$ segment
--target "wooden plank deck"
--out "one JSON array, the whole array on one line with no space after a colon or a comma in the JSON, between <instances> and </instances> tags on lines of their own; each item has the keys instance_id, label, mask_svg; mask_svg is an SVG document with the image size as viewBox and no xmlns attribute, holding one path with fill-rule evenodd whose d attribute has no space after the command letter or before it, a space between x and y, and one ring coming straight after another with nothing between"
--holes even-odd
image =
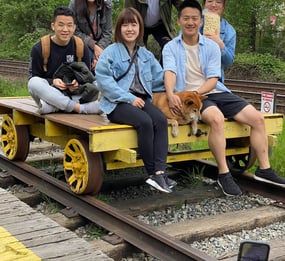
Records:
<instances>
[{"instance_id":1,"label":"wooden plank deck","mask_svg":"<svg viewBox=\"0 0 285 261\"><path fill-rule=\"evenodd\" d=\"M108 119L104 116L94 114L90 114L86 115L85 114L69 113L55 113L43 115L39 114L37 105L31 97L21 97L17 98L0 98L0 114L12 113L14 110L38 117L38 118L45 119L67 126L77 129L79 129L87 132L91 129L105 130L123 128L132 128L131 126L112 123L108 121Z\"/></svg>"},{"instance_id":2,"label":"wooden plank deck","mask_svg":"<svg viewBox=\"0 0 285 261\"><path fill-rule=\"evenodd\" d=\"M57 223L34 210L11 194L0 188L0 195L1 199L0 204L0 238L3 237L0 241L0 260L53 260L57 261L62 260L82 260L105 261L109 261L114 260L107 256L101 251L97 251L87 242L69 230L57 224ZM15 248L17 251L17 259L14 259ZM13 236L9 237L5 231L7 231ZM20 247L20 243L25 247Z\"/></svg>"}]
</instances>

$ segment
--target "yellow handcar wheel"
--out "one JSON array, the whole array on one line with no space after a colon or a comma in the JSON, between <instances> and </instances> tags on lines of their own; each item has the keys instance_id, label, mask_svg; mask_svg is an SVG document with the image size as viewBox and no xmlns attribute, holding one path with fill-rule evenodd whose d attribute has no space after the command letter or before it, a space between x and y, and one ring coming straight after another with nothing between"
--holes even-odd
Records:
<instances>
[{"instance_id":1,"label":"yellow handcar wheel","mask_svg":"<svg viewBox=\"0 0 285 261\"><path fill-rule=\"evenodd\" d=\"M72 191L77 194L94 194L98 193L102 185L103 179L103 166L101 157L100 153L91 153L89 150L88 142L82 139L72 139L68 141L65 147L64 154L64 168L65 178Z\"/></svg>"},{"instance_id":2,"label":"yellow handcar wheel","mask_svg":"<svg viewBox=\"0 0 285 261\"><path fill-rule=\"evenodd\" d=\"M2 149L6 156L9 160L16 160L25 161L27 157L29 152L29 148L30 144L28 127L25 125L15 125L12 119L12 118L7 115L4 115L3 117L1 133L1 139Z\"/></svg>"}]
</instances>

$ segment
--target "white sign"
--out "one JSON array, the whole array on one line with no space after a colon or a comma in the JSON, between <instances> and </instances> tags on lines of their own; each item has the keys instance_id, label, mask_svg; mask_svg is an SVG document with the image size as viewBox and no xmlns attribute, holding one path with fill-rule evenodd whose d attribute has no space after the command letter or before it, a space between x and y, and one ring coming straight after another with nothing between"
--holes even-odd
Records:
<instances>
[{"instance_id":1,"label":"white sign","mask_svg":"<svg viewBox=\"0 0 285 261\"><path fill-rule=\"evenodd\" d=\"M274 113L274 96L275 96L273 92L268 92L262 91L261 94L261 112L264 113Z\"/></svg>"}]
</instances>

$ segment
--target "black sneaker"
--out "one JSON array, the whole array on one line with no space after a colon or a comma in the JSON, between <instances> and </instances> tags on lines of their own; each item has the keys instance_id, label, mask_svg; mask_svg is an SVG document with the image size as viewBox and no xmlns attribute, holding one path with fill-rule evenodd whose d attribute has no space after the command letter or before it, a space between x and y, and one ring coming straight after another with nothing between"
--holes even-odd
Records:
<instances>
[{"instance_id":1,"label":"black sneaker","mask_svg":"<svg viewBox=\"0 0 285 261\"><path fill-rule=\"evenodd\" d=\"M220 187L225 195L230 196L237 196L242 194L242 193L239 187L235 182L230 172L226 173L228 174L219 174L217 182Z\"/></svg>"},{"instance_id":2,"label":"black sneaker","mask_svg":"<svg viewBox=\"0 0 285 261\"><path fill-rule=\"evenodd\" d=\"M164 176L165 181L169 188L171 189L177 185L177 182L171 179L166 175L168 174L163 174Z\"/></svg>"},{"instance_id":3,"label":"black sneaker","mask_svg":"<svg viewBox=\"0 0 285 261\"><path fill-rule=\"evenodd\" d=\"M160 175L153 175L149 177L146 181L146 183L150 185L160 191L167 193L171 193L172 191L169 187L166 182L163 174L158 174Z\"/></svg>"},{"instance_id":4,"label":"black sneaker","mask_svg":"<svg viewBox=\"0 0 285 261\"><path fill-rule=\"evenodd\" d=\"M257 180L268 183L285 187L285 178L280 177L272 168L265 169L261 169L257 168L256 172L255 170L255 174L254 178Z\"/></svg>"}]
</instances>

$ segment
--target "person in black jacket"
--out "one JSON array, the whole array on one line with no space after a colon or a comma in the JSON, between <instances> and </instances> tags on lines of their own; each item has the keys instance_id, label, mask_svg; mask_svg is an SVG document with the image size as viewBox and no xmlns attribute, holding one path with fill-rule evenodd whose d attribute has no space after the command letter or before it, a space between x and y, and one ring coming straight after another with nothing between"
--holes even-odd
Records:
<instances>
[{"instance_id":1,"label":"person in black jacket","mask_svg":"<svg viewBox=\"0 0 285 261\"><path fill-rule=\"evenodd\" d=\"M76 26L75 35L79 36L89 48L90 52L91 64L91 69L94 70L98 59L102 52L112 41L112 0L70 0L69 6L73 11L75 15L75 20Z\"/></svg>"},{"instance_id":2,"label":"person in black jacket","mask_svg":"<svg viewBox=\"0 0 285 261\"><path fill-rule=\"evenodd\" d=\"M73 36L76 26L74 22L74 14L72 10L66 7L57 7L54 12L53 22L51 23L51 27L55 34L50 36L50 54L47 65L47 71L44 70L42 48L41 42L36 43L33 47L31 51L29 70L29 76L28 87L29 91L39 108L39 113L44 114L60 111L82 113L100 113L99 104L95 96L93 101L82 104L79 103L80 95L65 96L66 89L73 93L78 90L79 85L78 81L75 79L67 83L60 78L55 78L54 74L59 67L64 63L78 62L76 55L76 45ZM90 60L88 48L85 44L84 47L84 54L82 60L90 70Z\"/></svg>"}]
</instances>

